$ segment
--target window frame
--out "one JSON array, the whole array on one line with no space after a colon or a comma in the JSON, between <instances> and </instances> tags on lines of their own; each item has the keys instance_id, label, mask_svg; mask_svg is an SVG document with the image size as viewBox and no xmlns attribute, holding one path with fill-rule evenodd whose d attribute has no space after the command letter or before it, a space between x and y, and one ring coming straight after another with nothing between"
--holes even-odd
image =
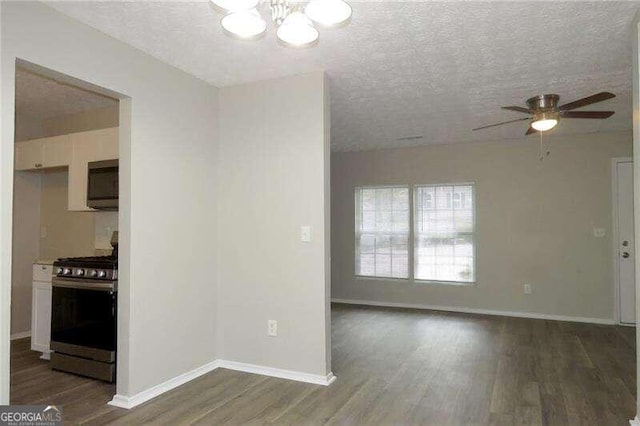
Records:
<instances>
[{"instance_id":1,"label":"window frame","mask_svg":"<svg viewBox=\"0 0 640 426\"><path fill-rule=\"evenodd\" d=\"M352 215L353 223L353 231L354 243L353 247L354 261L353 273L356 280L364 280L402 282L407 282L412 285L417 285L421 286L430 285L440 285L468 287L477 285L478 280L477 255L477 184L474 180L465 182L446 182L423 184L368 185L355 186L352 193L354 202L354 211ZM471 201L473 206L472 217L474 241L473 248L473 262L474 274L473 281L453 281L435 280L415 279L415 206L416 188L431 187L440 187L443 186L473 186ZM361 275L357 274L358 254L356 240L356 207L355 202L357 191L363 189L374 189L377 188L406 188L410 191L409 200L409 219L408 248L409 263L408 266L408 278L388 277L384 277ZM452 208L453 206L453 194L452 196Z\"/></svg>"},{"instance_id":2,"label":"window frame","mask_svg":"<svg viewBox=\"0 0 640 426\"><path fill-rule=\"evenodd\" d=\"M477 259L476 219L477 215L477 210L476 197L477 185L475 181L469 182L455 182L424 184L415 184L411 185L412 196L411 199L411 215L410 238L410 254L411 258L410 271L410 279L412 283L421 285L428 284L433 284L459 286L472 286L476 285L478 280ZM472 186L472 192L471 201L473 206L472 213L473 235L473 268L474 272L473 277L473 281L458 281L436 280L419 279L415 278L415 234L416 222L415 208L416 202L415 200L417 188L442 187L444 186ZM452 193L451 198L451 208L453 209L454 203Z\"/></svg>"},{"instance_id":3,"label":"window frame","mask_svg":"<svg viewBox=\"0 0 640 426\"><path fill-rule=\"evenodd\" d=\"M413 251L411 246L412 242L412 225L413 215L412 210L413 206L412 185L400 184L394 185L367 185L355 186L353 190L353 201L354 211L352 215L353 223L353 234L354 240L353 250L354 258L354 276L356 279L369 280L377 280L410 282L413 276L412 267L412 260ZM401 277L360 275L357 270L359 252L356 237L356 216L357 212L356 199L358 191L365 189L393 189L395 188L406 188L408 191L408 227L407 238L408 273L406 278Z\"/></svg>"}]
</instances>

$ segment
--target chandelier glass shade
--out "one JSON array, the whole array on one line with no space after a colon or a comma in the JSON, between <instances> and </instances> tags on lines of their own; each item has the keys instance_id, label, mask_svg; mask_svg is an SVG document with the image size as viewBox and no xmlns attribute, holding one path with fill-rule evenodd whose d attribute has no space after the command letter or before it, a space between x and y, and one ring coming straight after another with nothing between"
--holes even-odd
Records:
<instances>
[{"instance_id":1,"label":"chandelier glass shade","mask_svg":"<svg viewBox=\"0 0 640 426\"><path fill-rule=\"evenodd\" d=\"M339 26L348 22L352 14L352 9L350 5L342 0L312 0L305 8L305 14L312 20L321 26L330 27Z\"/></svg>"},{"instance_id":2,"label":"chandelier glass shade","mask_svg":"<svg viewBox=\"0 0 640 426\"><path fill-rule=\"evenodd\" d=\"M210 0L215 8L224 14L221 24L226 33L234 37L244 39L255 39L267 32L267 23L260 12L260 8L269 8L272 22L276 28L276 35L280 42L287 46L294 47L307 47L316 44L319 38L319 31L315 28L316 24L323 27L334 27L344 25L350 21L352 14L352 7L345 0L312 0L304 6L301 2L289 2L289 0Z\"/></svg>"},{"instance_id":3,"label":"chandelier glass shade","mask_svg":"<svg viewBox=\"0 0 640 426\"><path fill-rule=\"evenodd\" d=\"M247 10L255 8L260 2L260 0L212 0L212 3L220 10L226 12L230 12L243 10Z\"/></svg>"},{"instance_id":4,"label":"chandelier glass shade","mask_svg":"<svg viewBox=\"0 0 640 426\"><path fill-rule=\"evenodd\" d=\"M265 33L267 27L265 22L255 8L253 9L236 11L229 13L222 18L221 24L225 31L230 34L239 38L246 39L256 38Z\"/></svg>"},{"instance_id":5,"label":"chandelier glass shade","mask_svg":"<svg viewBox=\"0 0 640 426\"><path fill-rule=\"evenodd\" d=\"M287 16L277 30L277 38L288 46L297 47L301 47L310 46L319 39L319 32L313 25L310 19L302 12L296 11Z\"/></svg>"}]
</instances>

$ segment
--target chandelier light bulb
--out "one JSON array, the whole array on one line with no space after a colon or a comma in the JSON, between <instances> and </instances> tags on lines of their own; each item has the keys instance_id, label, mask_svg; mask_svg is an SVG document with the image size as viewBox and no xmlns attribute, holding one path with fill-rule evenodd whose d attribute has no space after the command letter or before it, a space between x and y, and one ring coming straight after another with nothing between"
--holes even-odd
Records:
<instances>
[{"instance_id":1,"label":"chandelier light bulb","mask_svg":"<svg viewBox=\"0 0 640 426\"><path fill-rule=\"evenodd\" d=\"M311 45L318 40L319 34L310 19L304 14L302 12L296 11L287 16L277 31L277 36L281 41L290 46L297 47L306 47Z\"/></svg>"},{"instance_id":2,"label":"chandelier light bulb","mask_svg":"<svg viewBox=\"0 0 640 426\"><path fill-rule=\"evenodd\" d=\"M224 29L225 30L232 35L242 39L251 39L256 38L264 33L267 27L265 22L255 8L248 10L242 10L230 13L223 17L221 24Z\"/></svg>"},{"instance_id":3,"label":"chandelier light bulb","mask_svg":"<svg viewBox=\"0 0 640 426\"><path fill-rule=\"evenodd\" d=\"M306 15L312 20L322 26L329 27L338 26L347 22L351 18L352 12L351 6L343 0L313 0L306 6L305 11Z\"/></svg>"},{"instance_id":4,"label":"chandelier light bulb","mask_svg":"<svg viewBox=\"0 0 640 426\"><path fill-rule=\"evenodd\" d=\"M228 12L245 11L256 8L260 0L211 0L212 4L216 7L220 9Z\"/></svg>"}]
</instances>

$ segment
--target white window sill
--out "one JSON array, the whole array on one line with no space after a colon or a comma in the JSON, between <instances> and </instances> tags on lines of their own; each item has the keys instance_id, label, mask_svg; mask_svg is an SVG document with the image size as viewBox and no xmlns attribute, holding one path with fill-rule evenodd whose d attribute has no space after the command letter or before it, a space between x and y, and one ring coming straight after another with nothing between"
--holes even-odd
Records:
<instances>
[{"instance_id":1,"label":"white window sill","mask_svg":"<svg viewBox=\"0 0 640 426\"><path fill-rule=\"evenodd\" d=\"M478 281L468 282L444 281L423 280L406 278L386 277L363 276L359 275L355 275L355 280L372 281L388 281L408 283L412 285L440 285L462 287L466 287L475 286Z\"/></svg>"},{"instance_id":2,"label":"white window sill","mask_svg":"<svg viewBox=\"0 0 640 426\"><path fill-rule=\"evenodd\" d=\"M392 281L405 282L409 282L409 278L386 277L366 276L365 276L355 275L356 280L364 280L385 281Z\"/></svg>"},{"instance_id":3,"label":"white window sill","mask_svg":"<svg viewBox=\"0 0 640 426\"><path fill-rule=\"evenodd\" d=\"M474 286L478 283L476 281L470 282L445 281L441 281L425 280L414 279L412 283L418 285L432 285L430 284L439 285L443 285L456 286L463 287Z\"/></svg>"}]
</instances>

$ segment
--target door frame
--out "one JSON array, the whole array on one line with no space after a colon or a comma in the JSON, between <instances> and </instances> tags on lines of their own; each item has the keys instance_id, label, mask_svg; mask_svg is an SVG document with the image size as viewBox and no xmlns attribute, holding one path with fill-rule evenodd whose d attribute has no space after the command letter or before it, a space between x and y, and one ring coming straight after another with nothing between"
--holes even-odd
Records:
<instances>
[{"instance_id":1,"label":"door frame","mask_svg":"<svg viewBox=\"0 0 640 426\"><path fill-rule=\"evenodd\" d=\"M611 161L612 191L611 197L613 222L612 243L613 268L614 282L614 320L616 324L626 326L635 326L635 324L621 323L620 296L620 286L619 267L620 259L618 254L619 240L618 202L617 191L618 187L617 168L619 164L626 163L633 163L633 157L613 157Z\"/></svg>"}]
</instances>

